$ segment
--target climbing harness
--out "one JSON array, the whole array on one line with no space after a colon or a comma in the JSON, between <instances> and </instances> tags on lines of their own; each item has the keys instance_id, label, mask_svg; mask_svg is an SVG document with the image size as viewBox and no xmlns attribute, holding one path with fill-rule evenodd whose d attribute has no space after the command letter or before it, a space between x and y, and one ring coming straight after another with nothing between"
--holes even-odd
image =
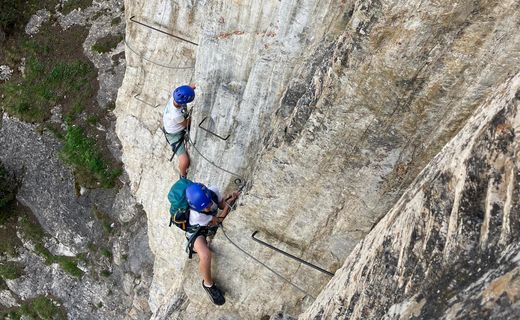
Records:
<instances>
[{"instance_id":1,"label":"climbing harness","mask_svg":"<svg viewBox=\"0 0 520 320\"><path fill-rule=\"evenodd\" d=\"M170 69L182 70L187 69L192 69L195 67L193 66L173 66L158 62L155 61L142 55L136 50L125 40L124 41L125 45L135 54L141 59L148 62L156 65L159 66Z\"/></svg>"},{"instance_id":2,"label":"climbing harness","mask_svg":"<svg viewBox=\"0 0 520 320\"><path fill-rule=\"evenodd\" d=\"M167 137L167 133L164 128L163 126L162 129L166 140L169 145L171 146L172 150L172 155L169 161L171 162L176 154L176 153L182 144L185 143L186 137L186 130L181 131L182 135L176 142L171 143L169 142Z\"/></svg>"},{"instance_id":3,"label":"climbing harness","mask_svg":"<svg viewBox=\"0 0 520 320\"><path fill-rule=\"evenodd\" d=\"M255 237L255 235L259 232L255 230L251 236L253 240L277 252L281 253L286 256L297 261L315 269L319 271L332 277L334 276L334 274L317 266L284 251L269 244Z\"/></svg>"},{"instance_id":4,"label":"climbing harness","mask_svg":"<svg viewBox=\"0 0 520 320\"><path fill-rule=\"evenodd\" d=\"M194 243L196 238L201 235L205 237L211 236L215 235L217 231L219 226L222 222L221 220L218 225L209 227L207 226L201 226L197 225L193 226L190 226L188 232L193 234L187 239L188 241L186 247L186 252L191 260L193 253L197 253L193 249ZM227 197L224 201L226 205L230 208L228 215L232 211L236 209L236 203L237 203L236 199L230 204ZM238 192L241 192L245 186L245 184L242 184L240 179L235 179L235 183L238 187Z\"/></svg>"},{"instance_id":5,"label":"climbing harness","mask_svg":"<svg viewBox=\"0 0 520 320\"><path fill-rule=\"evenodd\" d=\"M141 22L134 19L135 17L136 16L132 16L131 18L130 16L130 21L131 21L138 24L153 30L167 35L179 40L198 46L198 44L189 40L185 39L181 37L165 31L159 29Z\"/></svg>"},{"instance_id":6,"label":"climbing harness","mask_svg":"<svg viewBox=\"0 0 520 320\"><path fill-rule=\"evenodd\" d=\"M199 124L198 127L214 136L222 140L226 141L230 136L230 134L228 134L225 138L203 127L202 128L202 123L208 118L206 117L205 116Z\"/></svg>"},{"instance_id":7,"label":"climbing harness","mask_svg":"<svg viewBox=\"0 0 520 320\"><path fill-rule=\"evenodd\" d=\"M218 226L209 227L205 226L199 226L197 225L192 228L193 233L192 234L189 238L187 237L186 251L188 254L188 258L191 259L194 253L198 253L193 249L194 247L194 243L197 237L201 236L208 237L214 236L217 232Z\"/></svg>"},{"instance_id":8,"label":"climbing harness","mask_svg":"<svg viewBox=\"0 0 520 320\"><path fill-rule=\"evenodd\" d=\"M224 227L222 223L220 223L220 227L222 230L222 232L228 241L235 247L240 251L250 258L252 259L277 276L285 282L290 285L297 290L316 301L316 297L315 297L303 289L292 282L276 271L274 270L263 262L253 256L249 253L243 249L229 238L225 231Z\"/></svg>"},{"instance_id":9,"label":"climbing harness","mask_svg":"<svg viewBox=\"0 0 520 320\"><path fill-rule=\"evenodd\" d=\"M171 162L176 154L176 153L182 144L184 144L184 145L187 150L187 147L190 131L191 126L189 125L182 131L183 133L179 140L173 143L170 143L167 137L167 133L163 126L162 128L165 138L167 142L172 148L172 155L170 159L168 160ZM186 118L184 119L191 119L192 109L188 109Z\"/></svg>"}]
</instances>

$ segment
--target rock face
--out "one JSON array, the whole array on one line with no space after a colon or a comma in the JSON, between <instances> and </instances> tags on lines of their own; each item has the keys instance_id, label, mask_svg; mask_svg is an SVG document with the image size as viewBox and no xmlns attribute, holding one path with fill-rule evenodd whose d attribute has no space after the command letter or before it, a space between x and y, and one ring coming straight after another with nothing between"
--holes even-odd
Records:
<instances>
[{"instance_id":1,"label":"rock face","mask_svg":"<svg viewBox=\"0 0 520 320\"><path fill-rule=\"evenodd\" d=\"M14 305L12 292L20 301L29 300L42 295L48 295L60 299L70 319L123 319L125 315L131 315L135 319L145 319L149 317L147 298L153 262L148 245L148 237L145 231L146 221L126 187L119 190L90 190L81 195L75 194L74 179L70 169L63 165L58 156L59 142L48 133L39 134L34 125L26 124L5 116L0 126L0 158L10 172L14 172L22 182L16 198L31 209L44 230L49 236L43 245L54 255L73 257L83 255L84 259L78 266L85 274L79 279L66 272L56 263L48 265L43 257L35 253L33 242L24 239L24 235L14 235L24 240L24 247L18 250L18 256L6 259L23 265L23 276L13 280L6 280L9 290L0 294L0 306L10 307ZM100 219L94 214L95 210L106 215ZM110 234L106 234L106 227L111 229ZM0 257L3 263L7 257ZM107 277L99 276L105 272ZM103 249L104 255L98 252Z\"/></svg>"},{"instance_id":2,"label":"rock face","mask_svg":"<svg viewBox=\"0 0 520 320\"><path fill-rule=\"evenodd\" d=\"M353 251L345 263L308 311L299 319L411 319L468 319L472 318L513 319L520 315L520 291L518 274L520 270L519 220L520 216L519 152L520 148L520 73L498 89L492 100L484 104L455 138L432 161L392 209Z\"/></svg>"},{"instance_id":3,"label":"rock face","mask_svg":"<svg viewBox=\"0 0 520 320\"><path fill-rule=\"evenodd\" d=\"M31 214L16 212L18 219L1 224L2 242L7 238L11 238L14 253L6 250L3 242L0 263L3 269L0 279L0 318L4 319L10 311L18 311L18 307L41 297L48 297L57 302L70 319L149 319L148 295L153 267L153 257L148 245L147 222L146 217L125 183L125 177L121 177L119 187L110 189L89 189L79 186L71 167L65 165L59 154L64 141L49 132L45 124L32 124L24 123L4 113L4 105L0 105L2 116L0 120L0 161L20 182L16 199L30 209ZM89 27L89 34L83 45L84 52L97 68L100 87L97 98L99 108L110 109L125 71L122 38L114 44L114 48L103 54L94 52L92 48L98 39L109 34L121 34L124 29L124 22L121 18L122 3L114 0L95 3L81 2L88 7L84 10L76 9L67 14L42 10L32 17L25 29L28 34L34 35L42 25L50 21L61 25L63 30L78 25ZM121 150L117 138L108 120L107 128L98 123L96 137L106 134L110 150L117 159ZM65 128L72 124L64 123L61 105L52 106L52 123ZM5 265L17 265L16 275L5 276ZM31 228L24 228L22 219L34 215L35 221ZM12 70L2 65L2 81L9 81ZM40 243L34 239L41 233ZM80 116L87 117L92 115L84 112Z\"/></svg>"},{"instance_id":4,"label":"rock face","mask_svg":"<svg viewBox=\"0 0 520 320\"><path fill-rule=\"evenodd\" d=\"M356 246L396 202L429 161L458 133L479 106L488 105L490 97L509 97L504 86L514 87L512 80L520 65L520 38L515 31L520 21L518 1L451 1L435 2L413 1L170 1L125 1L126 16L192 42L188 42L128 21L126 39L127 72L117 99L117 132L123 147L123 161L131 182L131 190L147 213L150 246L155 255L154 276L149 302L155 319L182 318L196 319L217 318L257 319L278 313L295 316L305 311L331 278L250 241L249 234L258 229L261 239L333 272L362 250ZM230 190L237 177L248 184L239 208L225 222L227 237L278 273L284 280L239 251L220 231L212 242L214 276L226 291L227 304L215 309L204 296L197 271L197 259L188 261L183 251L184 236L177 230L168 229L168 190L177 177L176 162L167 162L171 154L161 131L161 112L174 86L192 81L198 85L193 111L190 178ZM395 317L412 308L421 312L420 301L433 299L425 296L400 305L390 286L383 296L378 296L381 306L372 315L383 315L392 308ZM329 296L325 292L306 315L322 316ZM343 315L346 311L338 311L347 300L330 305L331 314ZM424 241L438 219L415 235ZM229 139L221 140L196 126L204 119L202 126ZM491 228L483 242L494 246L495 236ZM414 273L412 260L398 271ZM335 278L344 279L350 270L342 267ZM441 209L446 199L430 197ZM445 181L466 181L452 176ZM355 293L347 287L345 297ZM467 164L458 169L478 168ZM507 199L506 193L501 193L497 199ZM334 281L337 290L345 284ZM457 226L474 223L463 220ZM503 116L513 118L511 110ZM466 256L456 250L453 255ZM376 302L369 294L365 299ZM460 267L454 263L453 273ZM473 173L488 175L489 171Z\"/></svg>"}]
</instances>

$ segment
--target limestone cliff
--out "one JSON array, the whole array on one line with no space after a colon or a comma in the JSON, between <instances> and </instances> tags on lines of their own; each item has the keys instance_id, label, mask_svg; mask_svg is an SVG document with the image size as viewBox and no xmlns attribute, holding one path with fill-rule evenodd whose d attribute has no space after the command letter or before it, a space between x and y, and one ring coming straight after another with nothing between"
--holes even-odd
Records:
<instances>
[{"instance_id":1,"label":"limestone cliff","mask_svg":"<svg viewBox=\"0 0 520 320\"><path fill-rule=\"evenodd\" d=\"M469 319L476 318L499 319L515 319L520 313L519 293L520 251L519 241L520 193L519 189L520 112L520 73L498 88L493 98L483 104L460 133L430 163L392 209L353 251L341 269L312 306L300 319L411 319Z\"/></svg>"},{"instance_id":2,"label":"limestone cliff","mask_svg":"<svg viewBox=\"0 0 520 320\"><path fill-rule=\"evenodd\" d=\"M131 190L146 211L150 246L155 255L154 276L149 302L155 319L184 318L188 319L225 318L259 319L280 312L295 316L305 311L331 278L262 247L250 240L250 233L259 229L260 236L279 247L333 272L340 267L355 247L395 203L422 169L463 126L477 108L493 97L505 92L502 86L516 74L520 65L520 38L515 31L520 22L518 1L287 1L176 1L141 0L125 2L127 22L126 43L127 71L117 99L117 132L123 147L123 161L131 182ZM218 309L211 305L201 289L196 260L188 261L183 249L184 237L178 230L168 229L167 191L178 176L175 162L168 162L171 154L161 131L162 110L174 86L192 81L198 85L193 111L190 179L230 189L237 177L248 184L239 208L225 222L226 234L241 247L267 264L301 290L297 289L241 253L219 232L213 241L215 277L226 291L227 304ZM204 127L231 138L223 142L196 126L206 117ZM319 315L326 301L319 300L307 314ZM165 34L131 21L131 17L175 36ZM345 278L349 270L344 267L338 273L337 279ZM384 314L392 304L386 304L376 313ZM331 285L343 286L342 281L336 279ZM332 299L325 292L319 299ZM354 289L345 288L347 297Z\"/></svg>"}]
</instances>

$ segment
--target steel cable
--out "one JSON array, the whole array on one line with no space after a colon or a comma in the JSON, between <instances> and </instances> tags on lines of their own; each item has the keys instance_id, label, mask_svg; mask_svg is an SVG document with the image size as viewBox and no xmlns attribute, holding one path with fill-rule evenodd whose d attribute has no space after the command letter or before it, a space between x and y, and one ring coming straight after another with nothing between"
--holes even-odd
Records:
<instances>
[{"instance_id":1,"label":"steel cable","mask_svg":"<svg viewBox=\"0 0 520 320\"><path fill-rule=\"evenodd\" d=\"M253 256L249 253L243 249L231 240L225 232L224 227L222 223L220 223L220 228L221 228L224 235L229 242L240 251L273 273L285 282L293 287L302 293L316 301L316 297L313 296L303 289L293 283L282 275L258 259Z\"/></svg>"}]
</instances>

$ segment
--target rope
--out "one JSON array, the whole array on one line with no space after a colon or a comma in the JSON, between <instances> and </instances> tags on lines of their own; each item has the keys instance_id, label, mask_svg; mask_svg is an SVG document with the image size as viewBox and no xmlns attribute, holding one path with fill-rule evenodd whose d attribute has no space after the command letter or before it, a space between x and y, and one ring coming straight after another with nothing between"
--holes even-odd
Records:
<instances>
[{"instance_id":1,"label":"rope","mask_svg":"<svg viewBox=\"0 0 520 320\"><path fill-rule=\"evenodd\" d=\"M193 66L180 67L178 66L172 66L164 64L157 62L154 61L141 55L139 52L132 48L126 40L125 38L124 42L127 47L135 54L140 58L151 63L165 68L181 70L188 69L192 69L195 67Z\"/></svg>"},{"instance_id":2,"label":"rope","mask_svg":"<svg viewBox=\"0 0 520 320\"><path fill-rule=\"evenodd\" d=\"M259 260L243 249L235 243L229 238L225 232L224 227L222 223L220 223L220 228L221 228L224 235L229 242L240 251L273 273L285 282L293 287L302 293L316 301L316 297L313 296L303 289L293 283L288 279L283 276Z\"/></svg>"}]
</instances>

